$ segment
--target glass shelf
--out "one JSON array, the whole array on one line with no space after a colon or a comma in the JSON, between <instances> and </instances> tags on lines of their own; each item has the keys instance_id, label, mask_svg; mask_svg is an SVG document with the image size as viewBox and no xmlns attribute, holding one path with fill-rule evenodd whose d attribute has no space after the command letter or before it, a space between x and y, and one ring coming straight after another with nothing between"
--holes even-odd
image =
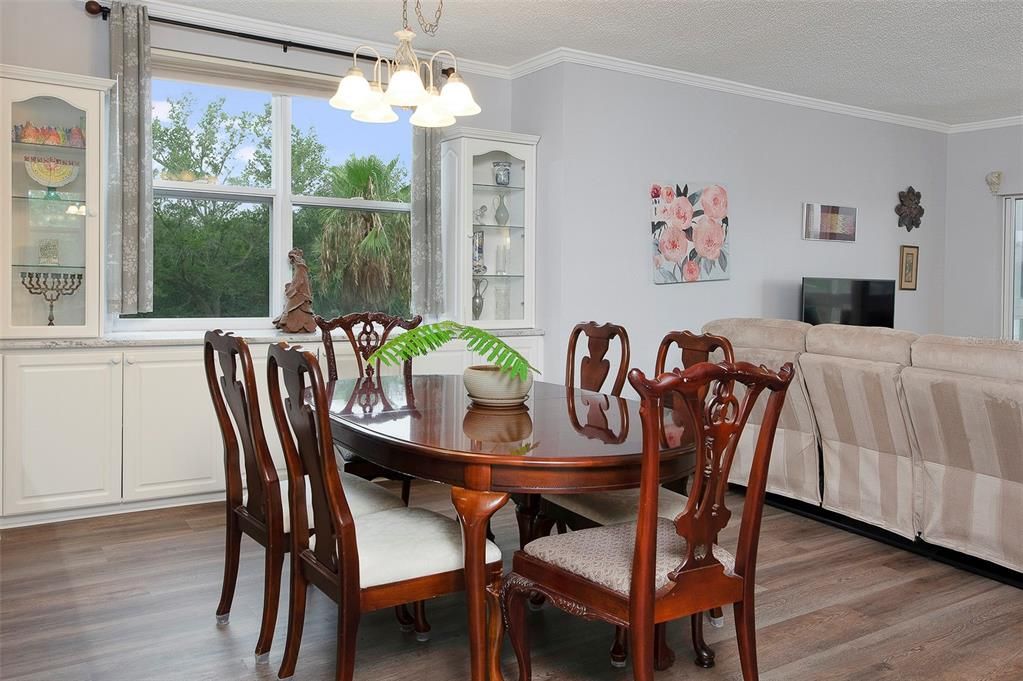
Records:
<instances>
[{"instance_id":1,"label":"glass shelf","mask_svg":"<svg viewBox=\"0 0 1023 681\"><path fill-rule=\"evenodd\" d=\"M523 191L525 188L521 186L514 186L490 184L484 184L474 183L473 187L477 189L495 191Z\"/></svg>"},{"instance_id":2,"label":"glass shelf","mask_svg":"<svg viewBox=\"0 0 1023 681\"><path fill-rule=\"evenodd\" d=\"M86 267L80 266L55 264L12 264L12 268L25 269L59 269L81 271L85 271Z\"/></svg>"},{"instance_id":3,"label":"glass shelf","mask_svg":"<svg viewBox=\"0 0 1023 681\"><path fill-rule=\"evenodd\" d=\"M473 223L473 228L494 229L516 229L520 230L525 228L521 225L508 225L486 224Z\"/></svg>"},{"instance_id":4,"label":"glass shelf","mask_svg":"<svg viewBox=\"0 0 1023 681\"><path fill-rule=\"evenodd\" d=\"M506 278L515 279L522 278L526 275L522 274L473 274L473 279L490 278Z\"/></svg>"},{"instance_id":5,"label":"glass shelf","mask_svg":"<svg viewBox=\"0 0 1023 681\"><path fill-rule=\"evenodd\" d=\"M58 150L66 152L80 152L84 155L86 148L67 145L58 145L37 143L25 142L12 142L12 148L16 150L21 149L29 150L33 151L38 150Z\"/></svg>"},{"instance_id":6,"label":"glass shelf","mask_svg":"<svg viewBox=\"0 0 1023 681\"><path fill-rule=\"evenodd\" d=\"M43 196L31 196L13 195L11 199L25 201L34 201L52 203L84 204L86 200L82 199L50 198Z\"/></svg>"}]
</instances>

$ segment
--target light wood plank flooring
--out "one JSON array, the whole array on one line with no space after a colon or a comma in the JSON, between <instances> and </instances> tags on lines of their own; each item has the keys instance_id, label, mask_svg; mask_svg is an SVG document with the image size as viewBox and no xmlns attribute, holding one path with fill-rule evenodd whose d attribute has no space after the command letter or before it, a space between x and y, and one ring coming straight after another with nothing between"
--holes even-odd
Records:
<instances>
[{"instance_id":1,"label":"light wood plank flooring","mask_svg":"<svg viewBox=\"0 0 1023 681\"><path fill-rule=\"evenodd\" d=\"M238 588L229 626L217 628L214 616L222 575L223 511L218 503L3 531L0 537L0 677L5 679L126 681L196 679L274 680L285 640L286 586L270 665L256 665L252 656L261 605L262 551L254 542L244 538ZM1020 681L1023 677L1023 591L770 507L763 523L757 609L761 678L765 681ZM468 669L463 597L453 596L429 603L432 640L424 645L399 632L390 610L365 616L360 627L356 679L380 681L419 679L438 681L466 679ZM579 620L549 607L530 615L536 681L627 681L632 672L610 668L606 653L612 632L607 625ZM687 624L673 624L669 639L679 659L671 670L657 674L663 680L715 681L740 679L731 612L726 610L726 628L707 632L717 655L717 667L706 671L692 665ZM323 595L311 590L304 640L295 679L333 679L335 610ZM421 482L413 488L413 503L451 514L446 488ZM494 530L507 559L518 543L511 504L495 515ZM506 645L505 677L516 678L517 669ZM736 523L721 540L726 547L735 542ZM729 498L737 519L741 496Z\"/></svg>"}]
</instances>

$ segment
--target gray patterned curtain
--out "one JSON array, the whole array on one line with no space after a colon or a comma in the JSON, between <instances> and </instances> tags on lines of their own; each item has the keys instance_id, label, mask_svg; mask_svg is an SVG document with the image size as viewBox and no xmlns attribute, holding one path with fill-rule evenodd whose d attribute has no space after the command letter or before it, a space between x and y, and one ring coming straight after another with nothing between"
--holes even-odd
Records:
<instances>
[{"instance_id":1,"label":"gray patterned curtain","mask_svg":"<svg viewBox=\"0 0 1023 681\"><path fill-rule=\"evenodd\" d=\"M153 240L152 189L150 28L146 6L112 1L109 18L111 65L111 76L118 83L112 104L110 142L107 263L108 305L111 312L123 314L150 312L153 306Z\"/></svg>"},{"instance_id":2,"label":"gray patterned curtain","mask_svg":"<svg viewBox=\"0 0 1023 681\"><path fill-rule=\"evenodd\" d=\"M440 148L441 130L432 128L422 128L413 126L411 221L411 244L412 312L418 314L429 320L441 317L445 310L444 241L441 220L441 159ZM435 67L434 82L440 84L439 63Z\"/></svg>"}]
</instances>

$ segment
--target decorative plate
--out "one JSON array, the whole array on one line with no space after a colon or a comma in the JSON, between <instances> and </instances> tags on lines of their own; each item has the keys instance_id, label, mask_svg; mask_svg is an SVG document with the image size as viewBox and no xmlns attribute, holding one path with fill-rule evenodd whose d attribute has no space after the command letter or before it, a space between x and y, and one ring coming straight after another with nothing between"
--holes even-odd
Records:
<instances>
[{"instance_id":1,"label":"decorative plate","mask_svg":"<svg viewBox=\"0 0 1023 681\"><path fill-rule=\"evenodd\" d=\"M80 170L80 162L75 160L62 159L55 157L25 156L24 159L27 175L41 185L49 188L62 187L72 182L78 177Z\"/></svg>"}]
</instances>

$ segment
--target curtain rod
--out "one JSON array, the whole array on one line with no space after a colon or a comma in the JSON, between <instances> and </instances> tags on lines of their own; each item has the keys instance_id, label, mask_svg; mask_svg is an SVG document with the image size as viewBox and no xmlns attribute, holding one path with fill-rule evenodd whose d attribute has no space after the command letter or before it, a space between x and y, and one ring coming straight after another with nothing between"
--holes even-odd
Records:
<instances>
[{"instance_id":1,"label":"curtain rod","mask_svg":"<svg viewBox=\"0 0 1023 681\"><path fill-rule=\"evenodd\" d=\"M351 51L341 50L298 42L215 27L206 26L178 20L150 16L149 20L153 22L250 40L273 44L280 46L285 54L292 48L350 58L355 56ZM111 10L109 6L105 6L96 0L89 0L85 5L85 12L90 15L95 16L99 15L105 22L108 18ZM441 70L446 77L453 73L454 69L449 67ZM359 57L367 61L376 61L365 57Z\"/></svg>"}]
</instances>

